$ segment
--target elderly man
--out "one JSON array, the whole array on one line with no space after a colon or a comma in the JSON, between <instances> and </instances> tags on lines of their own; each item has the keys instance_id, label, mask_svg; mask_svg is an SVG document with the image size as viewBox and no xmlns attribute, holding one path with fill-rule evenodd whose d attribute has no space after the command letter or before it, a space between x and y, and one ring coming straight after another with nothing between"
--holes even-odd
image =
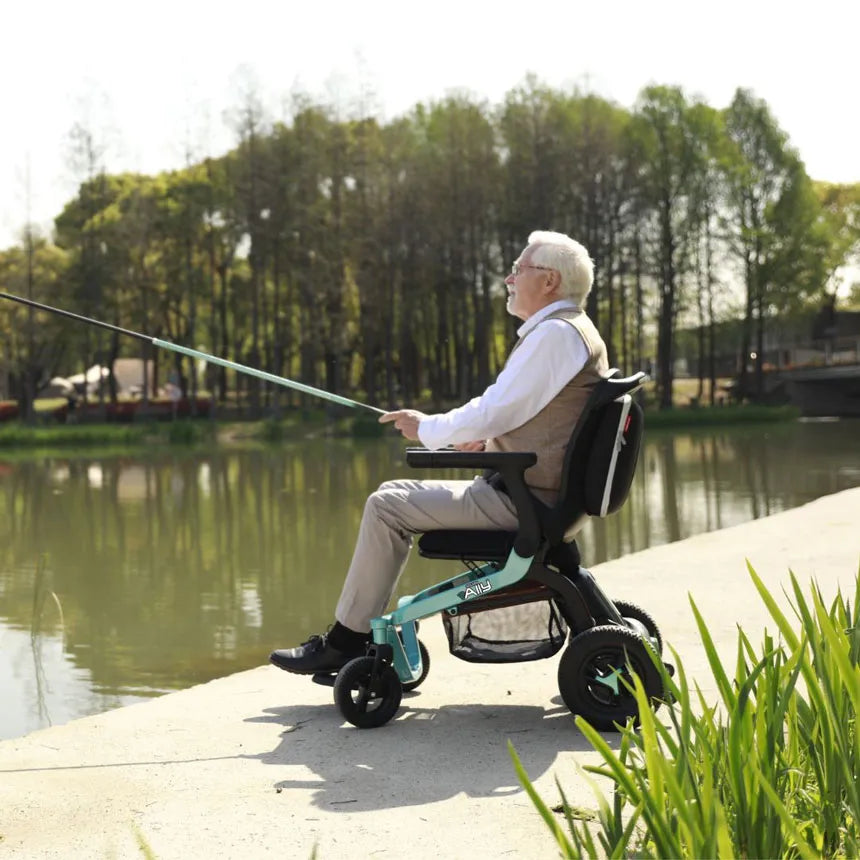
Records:
<instances>
[{"instance_id":1,"label":"elderly man","mask_svg":"<svg viewBox=\"0 0 860 860\"><path fill-rule=\"evenodd\" d=\"M460 450L536 451L538 462L524 473L534 495L551 505L557 496L565 447L591 390L608 369L605 343L581 308L593 283L593 264L585 247L562 233L534 231L506 279L508 312L522 320L518 340L497 379L480 396L447 413L428 415L408 408L387 413L378 420L392 423L405 437L433 450L451 445ZM407 559L415 534L438 529L517 529L516 511L506 492L481 476L469 481L396 480L384 483L367 500L352 561L335 612L335 622L326 634L314 636L298 647L271 652L270 661L284 670L300 674L332 673L363 652L370 638L370 620L384 613Z\"/></svg>"}]
</instances>

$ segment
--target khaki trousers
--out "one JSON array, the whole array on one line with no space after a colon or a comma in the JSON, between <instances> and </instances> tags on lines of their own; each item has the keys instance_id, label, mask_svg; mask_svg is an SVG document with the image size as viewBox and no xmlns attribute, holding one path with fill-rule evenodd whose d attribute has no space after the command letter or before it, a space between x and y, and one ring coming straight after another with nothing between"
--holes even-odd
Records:
<instances>
[{"instance_id":1,"label":"khaki trousers","mask_svg":"<svg viewBox=\"0 0 860 860\"><path fill-rule=\"evenodd\" d=\"M397 480L384 483L367 499L352 560L335 613L337 621L354 631L369 632L371 618L382 615L388 605L408 557L415 534L438 529L484 529L515 530L517 522L514 505L508 496L493 489L481 477L469 481L441 481Z\"/></svg>"}]
</instances>

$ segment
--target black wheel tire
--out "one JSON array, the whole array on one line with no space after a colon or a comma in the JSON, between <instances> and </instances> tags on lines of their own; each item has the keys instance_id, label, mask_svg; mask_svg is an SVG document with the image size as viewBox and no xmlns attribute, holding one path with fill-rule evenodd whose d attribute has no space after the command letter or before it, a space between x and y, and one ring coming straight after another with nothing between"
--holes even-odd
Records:
<instances>
[{"instance_id":1,"label":"black wheel tire","mask_svg":"<svg viewBox=\"0 0 860 860\"><path fill-rule=\"evenodd\" d=\"M430 666L430 656L428 651L423 642L419 639L418 643L422 664L422 671L420 675L416 680L406 683L401 684L403 692L409 692L417 688L426 678L429 672Z\"/></svg>"},{"instance_id":2,"label":"black wheel tire","mask_svg":"<svg viewBox=\"0 0 860 860\"><path fill-rule=\"evenodd\" d=\"M558 684L563 700L572 713L582 716L594 727L601 731L617 730L616 724L623 726L631 716L638 725L639 714L635 698L622 681L630 682L630 668L639 676L655 711L664 695L662 678L650 655L648 647L635 631L612 624L590 628L571 639L560 660L558 671ZM614 676L612 683L600 680Z\"/></svg>"},{"instance_id":3,"label":"black wheel tire","mask_svg":"<svg viewBox=\"0 0 860 860\"><path fill-rule=\"evenodd\" d=\"M642 623L651 637L655 639L657 643L657 650L658 654L662 654L663 648L663 642L661 633L653 617L646 611L637 605L626 601L614 601L614 605L622 617L634 619Z\"/></svg>"},{"instance_id":4,"label":"black wheel tire","mask_svg":"<svg viewBox=\"0 0 860 860\"><path fill-rule=\"evenodd\" d=\"M339 671L334 684L334 699L344 718L353 725L359 728L376 728L388 722L398 710L402 697L402 685L396 672L390 664L383 666L380 676L371 684L371 679L374 663L374 657L359 657L349 662Z\"/></svg>"}]
</instances>

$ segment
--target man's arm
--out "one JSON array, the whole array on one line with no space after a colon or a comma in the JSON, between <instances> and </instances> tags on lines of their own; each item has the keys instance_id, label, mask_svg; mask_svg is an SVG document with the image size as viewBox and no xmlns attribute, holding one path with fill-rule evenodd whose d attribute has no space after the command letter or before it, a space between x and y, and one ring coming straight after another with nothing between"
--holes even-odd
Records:
<instances>
[{"instance_id":1,"label":"man's arm","mask_svg":"<svg viewBox=\"0 0 860 860\"><path fill-rule=\"evenodd\" d=\"M451 445L469 444L499 435L520 426L542 410L584 366L589 358L587 347L578 332L566 322L553 320L540 325L511 356L507 364L494 383L481 395L463 406L442 414L426 415L416 410L398 410L379 417L382 423L393 422L406 438L421 442L425 447L435 449Z\"/></svg>"}]
</instances>

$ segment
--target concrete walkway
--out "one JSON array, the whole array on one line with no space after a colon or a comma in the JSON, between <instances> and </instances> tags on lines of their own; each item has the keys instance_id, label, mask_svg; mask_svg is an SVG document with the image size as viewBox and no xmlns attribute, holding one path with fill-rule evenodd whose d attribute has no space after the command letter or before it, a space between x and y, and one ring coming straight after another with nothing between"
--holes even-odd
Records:
<instances>
[{"instance_id":1,"label":"concrete walkway","mask_svg":"<svg viewBox=\"0 0 860 860\"><path fill-rule=\"evenodd\" d=\"M0 858L122 858L143 856L138 840L141 836L157 858L310 858L376 857L445 858L555 858L556 845L517 783L505 744L511 739L544 799L558 803L557 777L572 803L594 809L593 794L578 771L580 763L596 760L561 702L555 680L556 661L506 666L477 666L458 661L448 654L439 621L427 621L421 631L433 659L431 673L421 689L406 695L399 716L383 729L360 731L342 722L328 689L266 666L153 700L0 743ZM597 567L595 572L610 595L639 603L656 617L666 640L680 652L687 672L708 692L714 689L687 600L690 591L702 610L726 659L734 659L737 624L757 643L768 619L747 575L745 557L777 594L793 569L805 587L814 576L829 599L838 585L852 590L860 559L860 488L822 498L797 510L638 553Z\"/></svg>"}]
</instances>

